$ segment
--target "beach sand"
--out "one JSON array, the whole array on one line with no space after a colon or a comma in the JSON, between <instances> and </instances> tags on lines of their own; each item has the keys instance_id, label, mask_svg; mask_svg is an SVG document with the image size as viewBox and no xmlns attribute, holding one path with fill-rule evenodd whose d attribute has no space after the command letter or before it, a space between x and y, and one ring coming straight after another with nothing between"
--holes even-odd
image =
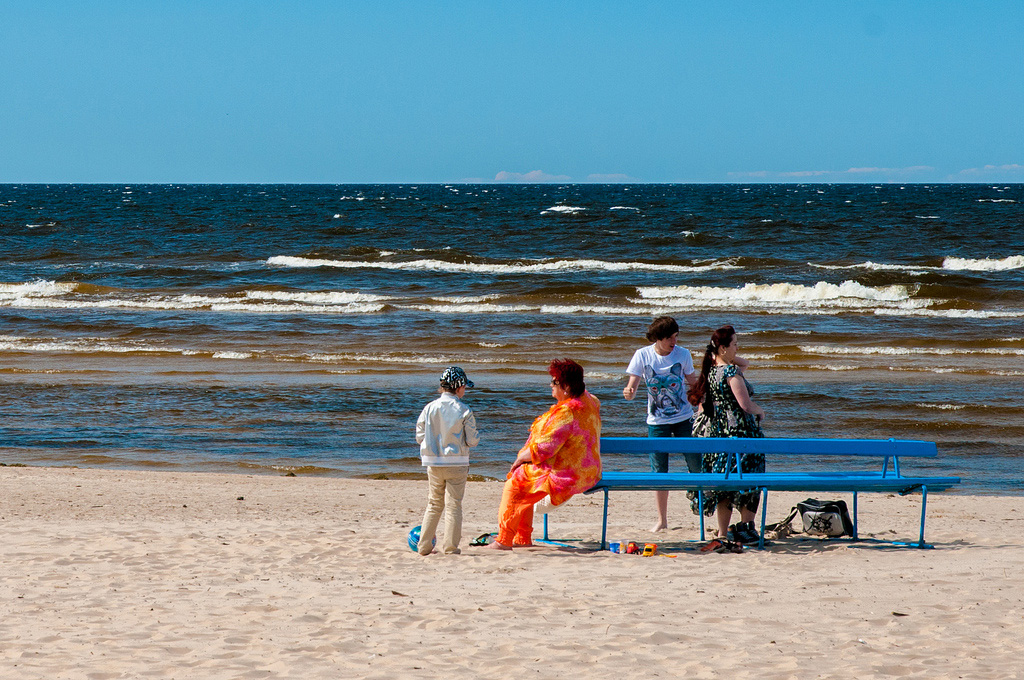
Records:
<instances>
[{"instance_id":1,"label":"beach sand","mask_svg":"<svg viewBox=\"0 0 1024 680\"><path fill-rule=\"evenodd\" d=\"M463 555L419 557L406 546L408 529L420 523L426 492L424 482L82 469L0 467L2 611L0 618L0 678L555 678L559 677L818 678L1017 678L1024 672L1024 514L1018 497L931 495L926 536L934 550L884 548L875 543L789 539L740 555L701 554L694 549L697 523L680 492L670 497L670 530L654 536L652 493L618 493L611 496L611 539L654 541L674 556L641 557L593 551L600 537L601 497L578 496L551 517L552 538L568 540L570 547L544 545L508 553L468 547L469 538L494 529L501 484L487 481L467 485ZM913 540L917 534L921 498L863 494L859 500L862 537ZM768 521L779 520L804 494L770 495Z\"/></svg>"}]
</instances>

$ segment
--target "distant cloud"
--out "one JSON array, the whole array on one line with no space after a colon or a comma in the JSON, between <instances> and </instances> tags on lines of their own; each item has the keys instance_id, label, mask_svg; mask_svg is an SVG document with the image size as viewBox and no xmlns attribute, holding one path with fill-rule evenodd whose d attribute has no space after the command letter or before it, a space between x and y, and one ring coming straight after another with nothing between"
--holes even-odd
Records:
<instances>
[{"instance_id":1,"label":"distant cloud","mask_svg":"<svg viewBox=\"0 0 1024 680\"><path fill-rule=\"evenodd\" d=\"M936 168L921 165L898 168L876 167L855 167L844 170L810 170L779 172L768 171L732 172L726 174L734 180L750 179L766 181L790 181L795 179L818 178L830 181L865 181L871 176L877 179L905 180L909 176L920 173L933 172Z\"/></svg>"},{"instance_id":2,"label":"distant cloud","mask_svg":"<svg viewBox=\"0 0 1024 680\"><path fill-rule=\"evenodd\" d=\"M988 177L993 175L1010 174L1024 173L1024 165L1016 164L1006 164L1002 165L986 165L980 168L972 168L961 170L959 175L964 176L969 176Z\"/></svg>"},{"instance_id":3,"label":"distant cloud","mask_svg":"<svg viewBox=\"0 0 1024 680\"><path fill-rule=\"evenodd\" d=\"M539 170L535 170L525 173L519 173L504 171L498 172L494 179L495 182L520 183L536 183L559 182L567 182L571 180L571 177L564 175L551 175Z\"/></svg>"},{"instance_id":4,"label":"distant cloud","mask_svg":"<svg viewBox=\"0 0 1024 680\"><path fill-rule=\"evenodd\" d=\"M637 179L625 174L591 174L586 177L586 182L597 183L634 183L640 181Z\"/></svg>"}]
</instances>

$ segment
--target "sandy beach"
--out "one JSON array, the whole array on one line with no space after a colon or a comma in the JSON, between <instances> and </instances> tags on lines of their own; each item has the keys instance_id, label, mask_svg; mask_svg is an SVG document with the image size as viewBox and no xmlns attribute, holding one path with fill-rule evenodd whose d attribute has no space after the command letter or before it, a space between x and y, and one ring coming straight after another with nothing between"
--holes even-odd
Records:
<instances>
[{"instance_id":1,"label":"sandy beach","mask_svg":"<svg viewBox=\"0 0 1024 680\"><path fill-rule=\"evenodd\" d=\"M697 522L680 492L671 496L668 533L649 534L654 503L647 492L612 495L610 522L612 539L656 541L667 555L648 558L594 551L600 536L600 497L577 497L551 517L552 538L567 542L504 553L468 547L468 539L494 528L500 483L472 482L467 489L463 555L419 557L406 546L406 533L420 521L425 495L424 482L53 468L0 467L0 517L3 521L0 674L3 678L384 678L727 677L794 678L841 677L1020 678L1024 650L1024 539L1019 497L931 495L926 536L932 550L881 548L875 543L788 539L741 555L700 554L695 548ZM860 534L868 539L915 539L921 498L865 494L860 499ZM803 494L774 494L769 498L768 521L778 520Z\"/></svg>"}]
</instances>

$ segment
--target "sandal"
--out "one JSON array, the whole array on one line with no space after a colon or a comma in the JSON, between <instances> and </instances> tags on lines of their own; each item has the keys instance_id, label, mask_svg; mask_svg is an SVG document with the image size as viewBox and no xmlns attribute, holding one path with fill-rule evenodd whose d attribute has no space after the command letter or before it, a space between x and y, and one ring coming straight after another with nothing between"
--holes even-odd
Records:
<instances>
[{"instance_id":1,"label":"sandal","mask_svg":"<svg viewBox=\"0 0 1024 680\"><path fill-rule=\"evenodd\" d=\"M493 542L497 534L495 533L484 533L474 539L470 542L470 546L486 546Z\"/></svg>"},{"instance_id":2,"label":"sandal","mask_svg":"<svg viewBox=\"0 0 1024 680\"><path fill-rule=\"evenodd\" d=\"M725 543L722 539L716 538L710 541L699 549L701 553L722 552L722 549Z\"/></svg>"}]
</instances>

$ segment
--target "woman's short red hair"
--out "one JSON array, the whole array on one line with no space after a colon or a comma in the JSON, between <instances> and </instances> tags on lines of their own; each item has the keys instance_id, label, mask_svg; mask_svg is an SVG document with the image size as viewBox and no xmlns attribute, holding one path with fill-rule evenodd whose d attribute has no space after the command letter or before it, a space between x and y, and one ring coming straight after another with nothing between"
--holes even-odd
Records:
<instances>
[{"instance_id":1,"label":"woman's short red hair","mask_svg":"<svg viewBox=\"0 0 1024 680\"><path fill-rule=\"evenodd\" d=\"M572 397L578 397L582 395L586 388L584 380L584 372L582 366L570 359L553 360L548 367L549 373L563 390L564 390Z\"/></svg>"}]
</instances>

